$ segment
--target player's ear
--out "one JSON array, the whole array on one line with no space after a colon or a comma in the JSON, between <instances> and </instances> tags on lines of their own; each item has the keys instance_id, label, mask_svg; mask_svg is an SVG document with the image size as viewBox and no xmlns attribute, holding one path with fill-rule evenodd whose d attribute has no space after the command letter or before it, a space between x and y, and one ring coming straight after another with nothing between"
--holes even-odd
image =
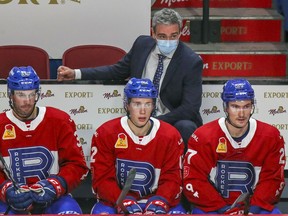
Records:
<instances>
[{"instance_id":1,"label":"player's ear","mask_svg":"<svg viewBox=\"0 0 288 216\"><path fill-rule=\"evenodd\" d=\"M152 38L156 39L156 34L152 26L150 29Z\"/></svg>"},{"instance_id":2,"label":"player's ear","mask_svg":"<svg viewBox=\"0 0 288 216\"><path fill-rule=\"evenodd\" d=\"M255 104L252 104L252 107L250 115L252 115L254 112L255 108Z\"/></svg>"},{"instance_id":3,"label":"player's ear","mask_svg":"<svg viewBox=\"0 0 288 216\"><path fill-rule=\"evenodd\" d=\"M223 102L223 109L224 113L227 113L228 105L228 103Z\"/></svg>"}]
</instances>

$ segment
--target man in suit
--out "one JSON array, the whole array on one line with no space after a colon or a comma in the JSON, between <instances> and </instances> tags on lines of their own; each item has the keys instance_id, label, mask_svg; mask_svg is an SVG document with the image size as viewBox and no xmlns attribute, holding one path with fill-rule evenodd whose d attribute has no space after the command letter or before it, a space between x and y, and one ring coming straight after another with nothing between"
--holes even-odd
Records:
<instances>
[{"instance_id":1,"label":"man in suit","mask_svg":"<svg viewBox=\"0 0 288 216\"><path fill-rule=\"evenodd\" d=\"M152 21L152 36L139 36L134 43L131 49L123 58L113 65L91 68L73 69L63 66L58 67L58 81L79 79L86 80L124 80L130 77L143 78L148 78L155 83L153 79L158 67L158 58L159 54L166 56L162 63L163 74L160 79L159 89L160 93L156 105L156 117L161 120L166 121L178 129L182 136L185 145L195 129L202 125L202 119L199 111L202 100L202 78L203 62L200 56L179 40L181 34L182 24L182 18L175 10L164 8L154 14Z\"/></svg>"}]
</instances>

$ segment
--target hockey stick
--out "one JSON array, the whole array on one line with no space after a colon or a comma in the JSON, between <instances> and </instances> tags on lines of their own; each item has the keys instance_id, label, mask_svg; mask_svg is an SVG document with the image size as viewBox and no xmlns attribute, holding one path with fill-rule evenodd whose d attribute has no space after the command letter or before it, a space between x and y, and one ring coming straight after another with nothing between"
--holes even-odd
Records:
<instances>
[{"instance_id":1,"label":"hockey stick","mask_svg":"<svg viewBox=\"0 0 288 216\"><path fill-rule=\"evenodd\" d=\"M243 202L249 197L249 193L242 193L242 194L238 196L238 197L231 206L230 209L234 208L234 206L235 208L237 204Z\"/></svg>"},{"instance_id":2,"label":"hockey stick","mask_svg":"<svg viewBox=\"0 0 288 216\"><path fill-rule=\"evenodd\" d=\"M249 213L250 199L250 195L248 192L248 194L244 201L244 215L248 215Z\"/></svg>"},{"instance_id":3,"label":"hockey stick","mask_svg":"<svg viewBox=\"0 0 288 216\"><path fill-rule=\"evenodd\" d=\"M134 168L132 168L129 172L125 183L123 188L116 202L116 205L119 206L124 213L125 214L129 214L129 213L126 208L123 204L123 200L124 200L127 194L131 188L131 187L136 175L136 169Z\"/></svg>"},{"instance_id":4,"label":"hockey stick","mask_svg":"<svg viewBox=\"0 0 288 216\"><path fill-rule=\"evenodd\" d=\"M233 203L227 211L231 210L232 209L242 202L244 202L244 215L247 215L248 214L249 206L249 201L250 195L247 191L246 193L243 193L240 195L238 197Z\"/></svg>"},{"instance_id":5,"label":"hockey stick","mask_svg":"<svg viewBox=\"0 0 288 216\"><path fill-rule=\"evenodd\" d=\"M3 166L3 170L7 177L12 183L14 187L18 190L19 189L19 185L18 184L14 179L12 176L7 164L6 163L1 153L0 154L0 160ZM4 211L4 215L7 215L11 209L11 208L8 204L8 206L5 212Z\"/></svg>"},{"instance_id":6,"label":"hockey stick","mask_svg":"<svg viewBox=\"0 0 288 216\"><path fill-rule=\"evenodd\" d=\"M1 153L0 154L0 160L3 166L3 170L7 177L12 183L15 188L21 192L20 186L19 185L17 181L16 182L12 175L9 168L8 167L8 166L3 157ZM11 209L11 205L10 207L9 204L4 214L5 215L7 215ZM31 213L28 211L27 213L30 215Z\"/></svg>"},{"instance_id":7,"label":"hockey stick","mask_svg":"<svg viewBox=\"0 0 288 216\"><path fill-rule=\"evenodd\" d=\"M9 180L11 180L11 183L12 181L14 187L17 189L19 189L19 185L18 184L14 179L12 176L7 164L6 163L1 153L0 154L0 160L3 166L3 170Z\"/></svg>"}]
</instances>

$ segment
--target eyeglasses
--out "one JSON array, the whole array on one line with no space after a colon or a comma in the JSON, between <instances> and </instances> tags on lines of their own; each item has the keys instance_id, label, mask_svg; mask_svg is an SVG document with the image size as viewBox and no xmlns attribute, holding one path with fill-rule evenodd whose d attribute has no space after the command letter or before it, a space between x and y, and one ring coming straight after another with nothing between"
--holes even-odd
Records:
<instances>
[{"instance_id":1,"label":"eyeglasses","mask_svg":"<svg viewBox=\"0 0 288 216\"><path fill-rule=\"evenodd\" d=\"M15 92L15 96L21 99L33 99L38 95L34 92L29 94L26 94L22 92Z\"/></svg>"},{"instance_id":2,"label":"eyeglasses","mask_svg":"<svg viewBox=\"0 0 288 216\"><path fill-rule=\"evenodd\" d=\"M154 104L150 102L148 103L133 102L132 103L131 101L130 106L135 109L140 109L144 108L146 109L150 109L154 108Z\"/></svg>"},{"instance_id":3,"label":"eyeglasses","mask_svg":"<svg viewBox=\"0 0 288 216\"><path fill-rule=\"evenodd\" d=\"M229 104L229 109L230 107L231 111L236 112L243 111L241 110L246 111L252 111L250 110L254 107L253 106L252 104L248 104L244 106L234 105L236 104L231 104L230 106Z\"/></svg>"}]
</instances>

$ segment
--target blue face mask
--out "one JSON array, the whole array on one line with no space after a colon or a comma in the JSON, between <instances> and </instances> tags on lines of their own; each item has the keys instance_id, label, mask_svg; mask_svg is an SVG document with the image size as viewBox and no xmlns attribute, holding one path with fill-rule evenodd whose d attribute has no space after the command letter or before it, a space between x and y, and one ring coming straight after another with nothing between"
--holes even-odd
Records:
<instances>
[{"instance_id":1,"label":"blue face mask","mask_svg":"<svg viewBox=\"0 0 288 216\"><path fill-rule=\"evenodd\" d=\"M168 55L172 52L176 50L179 41L177 40L158 40L157 38L157 45L160 51L163 55Z\"/></svg>"}]
</instances>

